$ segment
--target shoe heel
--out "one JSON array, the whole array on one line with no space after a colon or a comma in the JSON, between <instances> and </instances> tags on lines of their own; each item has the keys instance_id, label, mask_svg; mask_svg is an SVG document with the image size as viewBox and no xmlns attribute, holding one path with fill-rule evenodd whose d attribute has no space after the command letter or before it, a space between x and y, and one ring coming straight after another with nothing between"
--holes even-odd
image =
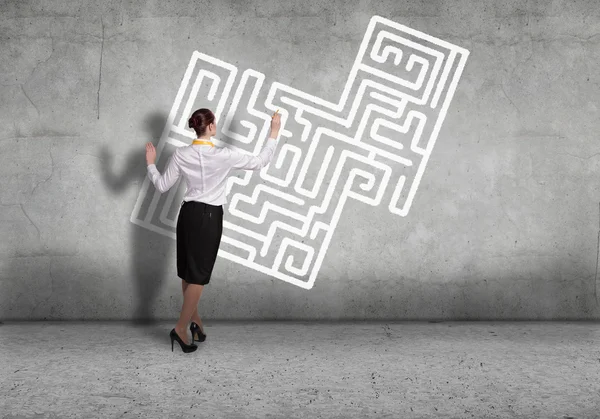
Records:
<instances>
[{"instance_id":1,"label":"shoe heel","mask_svg":"<svg viewBox=\"0 0 600 419\"><path fill-rule=\"evenodd\" d=\"M193 321L190 325L190 329L192 336L192 343L195 341L199 342L203 342L206 340L206 336L201 330L199 326L194 322Z\"/></svg>"},{"instance_id":2,"label":"shoe heel","mask_svg":"<svg viewBox=\"0 0 600 419\"><path fill-rule=\"evenodd\" d=\"M175 330L176 329L172 329L170 333L171 340L172 346L172 352L173 350L173 341L176 340L179 344L182 351L186 353L194 352L197 348L197 345L191 344L189 345L185 344L177 334Z\"/></svg>"}]
</instances>

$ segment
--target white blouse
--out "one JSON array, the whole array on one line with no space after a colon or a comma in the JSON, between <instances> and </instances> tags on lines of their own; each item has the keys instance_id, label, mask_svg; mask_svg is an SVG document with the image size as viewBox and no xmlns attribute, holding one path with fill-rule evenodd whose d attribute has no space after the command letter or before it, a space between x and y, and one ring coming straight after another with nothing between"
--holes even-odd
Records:
<instances>
[{"instance_id":1,"label":"white blouse","mask_svg":"<svg viewBox=\"0 0 600 419\"><path fill-rule=\"evenodd\" d=\"M258 155L247 154L237 150L224 147L215 147L210 145L200 144L178 147L171 156L166 166L165 172L162 176L154 164L147 165L147 174L157 190L163 193L169 190L177 181L182 174L187 186L183 200L188 201L192 200L214 205L222 205L228 202L226 198L226 183L231 171L235 169L254 170L259 170L269 164L273 156L277 143L275 138L269 138Z\"/></svg>"}]
</instances>

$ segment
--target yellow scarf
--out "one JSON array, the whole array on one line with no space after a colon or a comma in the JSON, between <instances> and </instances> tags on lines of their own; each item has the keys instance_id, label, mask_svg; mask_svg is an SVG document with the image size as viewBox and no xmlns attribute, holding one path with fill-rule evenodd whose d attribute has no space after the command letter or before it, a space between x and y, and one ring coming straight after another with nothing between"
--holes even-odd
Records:
<instances>
[{"instance_id":1,"label":"yellow scarf","mask_svg":"<svg viewBox=\"0 0 600 419\"><path fill-rule=\"evenodd\" d=\"M214 144L211 142L209 141L195 140L191 143L194 145L198 145L200 144L211 145L209 146L214 147Z\"/></svg>"}]
</instances>

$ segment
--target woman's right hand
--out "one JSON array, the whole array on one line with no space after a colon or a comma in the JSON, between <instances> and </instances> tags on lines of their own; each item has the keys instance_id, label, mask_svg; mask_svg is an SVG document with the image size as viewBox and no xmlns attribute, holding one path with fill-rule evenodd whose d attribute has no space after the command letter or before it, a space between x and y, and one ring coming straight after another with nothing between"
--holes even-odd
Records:
<instances>
[{"instance_id":1,"label":"woman's right hand","mask_svg":"<svg viewBox=\"0 0 600 419\"><path fill-rule=\"evenodd\" d=\"M280 127L281 123L280 119L281 115L277 112L278 113L273 114L271 122L271 137L277 137Z\"/></svg>"}]
</instances>

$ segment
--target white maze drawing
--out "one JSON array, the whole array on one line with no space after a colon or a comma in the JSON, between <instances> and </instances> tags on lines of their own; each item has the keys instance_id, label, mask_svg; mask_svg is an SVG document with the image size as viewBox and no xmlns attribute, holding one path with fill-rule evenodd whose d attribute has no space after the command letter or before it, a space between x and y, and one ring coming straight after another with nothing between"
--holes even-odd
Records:
<instances>
[{"instance_id":1,"label":"white maze drawing","mask_svg":"<svg viewBox=\"0 0 600 419\"><path fill-rule=\"evenodd\" d=\"M219 138L212 138L217 146L234 147L255 155L261 150L269 132L271 116L278 108L282 116L282 126L276 151L270 164L260 171L234 171L227 184L228 201L219 256L306 289L312 288L347 200L352 199L373 206L387 204L390 212L402 216L407 215L469 54L468 50L375 15L370 22L338 103L333 103L277 82L264 86L264 74L247 68L237 80L238 69L233 65L196 51L192 55L157 148L157 166L161 174L176 147L189 145L196 135L187 126L187 119L196 108L205 107L213 110L217 119ZM183 177L165 194L158 193L146 176L131 216L131 222L175 239L176 220L185 189Z\"/></svg>"}]
</instances>

